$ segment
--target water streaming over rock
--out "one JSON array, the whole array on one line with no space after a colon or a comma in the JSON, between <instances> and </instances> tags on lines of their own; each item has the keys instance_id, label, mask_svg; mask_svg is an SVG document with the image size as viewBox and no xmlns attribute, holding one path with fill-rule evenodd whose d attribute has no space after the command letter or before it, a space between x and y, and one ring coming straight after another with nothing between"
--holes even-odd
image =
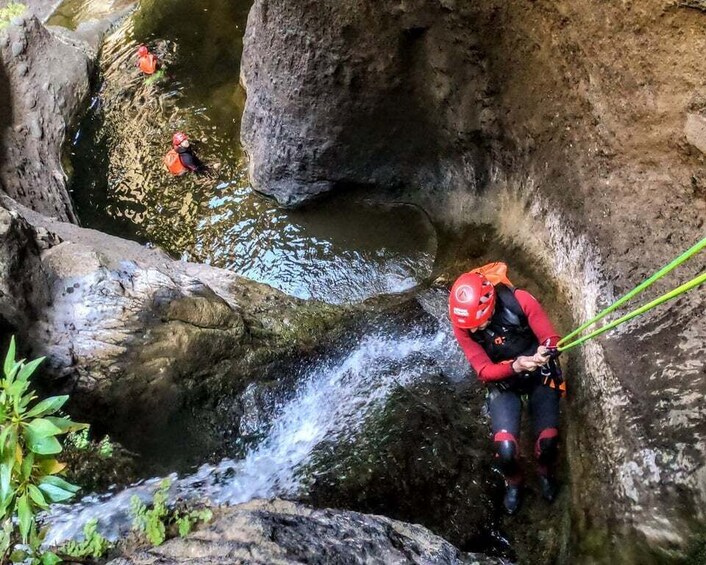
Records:
<instances>
[{"instance_id":1,"label":"water streaming over rock","mask_svg":"<svg viewBox=\"0 0 706 565\"><path fill-rule=\"evenodd\" d=\"M296 495L302 487L301 469L308 463L321 443L353 438L376 408L381 407L396 387L410 385L424 376L432 365L437 367L453 348L452 337L443 325L432 324L426 327L393 332L381 331L363 336L358 344L342 356L324 361L305 375L294 396L276 409L263 439L240 460L225 460L216 465L203 465L194 474L179 478L173 474L170 498L175 499L206 501L212 504L235 504L261 497ZM97 519L102 533L114 539L130 525L129 508L131 497L135 495L148 501L162 479L155 478L116 493L100 496L89 496L78 504L57 507L49 518L50 529L46 542L51 544L80 535L83 525L90 519Z\"/></svg>"}]
</instances>

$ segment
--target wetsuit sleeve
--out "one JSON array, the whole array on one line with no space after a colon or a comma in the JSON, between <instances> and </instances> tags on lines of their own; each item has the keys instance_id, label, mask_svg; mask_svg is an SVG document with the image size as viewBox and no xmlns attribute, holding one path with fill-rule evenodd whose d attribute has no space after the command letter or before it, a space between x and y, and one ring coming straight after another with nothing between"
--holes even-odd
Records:
<instances>
[{"instance_id":1,"label":"wetsuit sleeve","mask_svg":"<svg viewBox=\"0 0 706 565\"><path fill-rule=\"evenodd\" d=\"M184 152L179 154L182 165L190 170L198 173L202 172L206 169L203 164L194 154L189 151Z\"/></svg>"},{"instance_id":2,"label":"wetsuit sleeve","mask_svg":"<svg viewBox=\"0 0 706 565\"><path fill-rule=\"evenodd\" d=\"M489 382L502 380L515 375L510 362L504 363L493 363L481 345L474 341L467 330L460 329L454 326L453 328L455 336L466 357L480 380L484 382Z\"/></svg>"},{"instance_id":3,"label":"wetsuit sleeve","mask_svg":"<svg viewBox=\"0 0 706 565\"><path fill-rule=\"evenodd\" d=\"M554 347L559 340L559 336L542 307L535 297L525 290L518 290L515 293L515 297L525 313L527 317L530 327L537 338L540 344Z\"/></svg>"}]
</instances>

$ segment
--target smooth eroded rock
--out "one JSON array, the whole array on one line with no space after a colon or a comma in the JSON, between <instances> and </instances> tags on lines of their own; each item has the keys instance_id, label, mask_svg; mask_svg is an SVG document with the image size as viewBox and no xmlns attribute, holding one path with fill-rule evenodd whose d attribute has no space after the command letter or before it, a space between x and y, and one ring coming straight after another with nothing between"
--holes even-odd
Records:
<instances>
[{"instance_id":1,"label":"smooth eroded rock","mask_svg":"<svg viewBox=\"0 0 706 565\"><path fill-rule=\"evenodd\" d=\"M70 221L76 219L63 175L55 175L54 171L62 171L61 152L65 130L55 124L73 123L89 91L89 79L94 53L81 41L61 39L42 25L36 17L28 17L22 26L13 26L6 29L10 42L10 48L0 48L0 79L4 84L0 110L10 126L24 122L31 113L40 115L45 128L33 119L28 131L9 129L0 142L0 184L6 193L25 205L47 215ZM65 92L67 103L63 108L57 108L54 94L43 86L51 83L58 90ZM39 165L29 168L20 166L25 158Z\"/></svg>"},{"instance_id":2,"label":"smooth eroded rock","mask_svg":"<svg viewBox=\"0 0 706 565\"><path fill-rule=\"evenodd\" d=\"M237 420L222 421L216 406L240 395L250 383L271 379L273 367L293 362L334 339L345 309L295 299L224 270L172 260L160 250L151 250L131 242L47 218L18 206L28 223L19 213L4 211L5 241L0 267L6 274L6 294L0 302L5 323L20 333L22 346L34 356L45 355L43 387L48 391L70 393L74 416L92 422L95 432L108 432L128 448L148 453L152 460L183 461L223 448L221 435L238 426Z\"/></svg>"},{"instance_id":3,"label":"smooth eroded rock","mask_svg":"<svg viewBox=\"0 0 706 565\"><path fill-rule=\"evenodd\" d=\"M478 554L463 554L449 543L420 526L389 519L384 517L337 510L318 510L282 500L266 501L258 500L223 511L215 522L183 539L173 539L161 546L111 561L109 565L145 565L157 563L164 565L233 565L237 564L264 565L289 565L305 563L312 565L348 564L423 565L459 565L463 564L498 565L503 561Z\"/></svg>"},{"instance_id":4,"label":"smooth eroded rock","mask_svg":"<svg viewBox=\"0 0 706 565\"><path fill-rule=\"evenodd\" d=\"M437 4L416 0L409 2L354 0L342 4L334 0L257 0L251 11L244 41L241 80L248 93L240 137L249 156L250 178L254 188L275 197L283 205L298 205L325 192L355 184L390 188L410 184L431 187L448 174L441 165L456 156L461 160L459 140L469 141L461 151L476 162L472 145L481 127L478 117L483 105L484 79L473 49L448 34L444 25L455 25L447 10ZM459 82L477 90L477 96L465 96L463 105L457 103L459 92L451 86L445 74L453 69ZM451 140L442 132L451 126L459 135Z\"/></svg>"}]
</instances>

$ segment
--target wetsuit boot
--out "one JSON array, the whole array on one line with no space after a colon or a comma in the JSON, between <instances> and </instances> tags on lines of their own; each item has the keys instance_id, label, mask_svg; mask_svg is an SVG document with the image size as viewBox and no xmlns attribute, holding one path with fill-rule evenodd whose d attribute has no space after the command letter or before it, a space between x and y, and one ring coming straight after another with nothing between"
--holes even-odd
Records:
<instances>
[{"instance_id":1,"label":"wetsuit boot","mask_svg":"<svg viewBox=\"0 0 706 565\"><path fill-rule=\"evenodd\" d=\"M559 441L558 440L558 430L555 428L545 428L539 435L536 446L536 454L538 462L539 481L542 497L550 503L555 500L558 490L558 486L555 476L555 470L558 452Z\"/></svg>"},{"instance_id":2,"label":"wetsuit boot","mask_svg":"<svg viewBox=\"0 0 706 565\"><path fill-rule=\"evenodd\" d=\"M514 515L518 511L521 500L521 488L520 484L513 484L507 483L505 495L503 500L503 504L506 512L509 515Z\"/></svg>"},{"instance_id":3,"label":"wetsuit boot","mask_svg":"<svg viewBox=\"0 0 706 565\"><path fill-rule=\"evenodd\" d=\"M495 435L495 444L499 466L505 478L506 489L503 504L507 514L512 515L516 513L520 505L522 477L517 462L517 442L514 436L503 430Z\"/></svg>"}]
</instances>

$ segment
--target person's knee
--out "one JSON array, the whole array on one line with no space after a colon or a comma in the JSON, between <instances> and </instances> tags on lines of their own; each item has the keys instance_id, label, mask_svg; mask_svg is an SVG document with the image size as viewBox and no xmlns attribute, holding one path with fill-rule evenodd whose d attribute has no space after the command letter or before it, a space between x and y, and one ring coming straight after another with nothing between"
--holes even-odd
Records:
<instances>
[{"instance_id":1,"label":"person's knee","mask_svg":"<svg viewBox=\"0 0 706 565\"><path fill-rule=\"evenodd\" d=\"M558 456L559 444L559 436L557 428L545 428L539 435L535 447L535 454L540 464L548 465L554 463Z\"/></svg>"},{"instance_id":2,"label":"person's knee","mask_svg":"<svg viewBox=\"0 0 706 565\"><path fill-rule=\"evenodd\" d=\"M505 431L500 431L494 435L494 440L499 467L506 474L512 474L516 469L516 464L518 449L517 440L513 435Z\"/></svg>"}]
</instances>

